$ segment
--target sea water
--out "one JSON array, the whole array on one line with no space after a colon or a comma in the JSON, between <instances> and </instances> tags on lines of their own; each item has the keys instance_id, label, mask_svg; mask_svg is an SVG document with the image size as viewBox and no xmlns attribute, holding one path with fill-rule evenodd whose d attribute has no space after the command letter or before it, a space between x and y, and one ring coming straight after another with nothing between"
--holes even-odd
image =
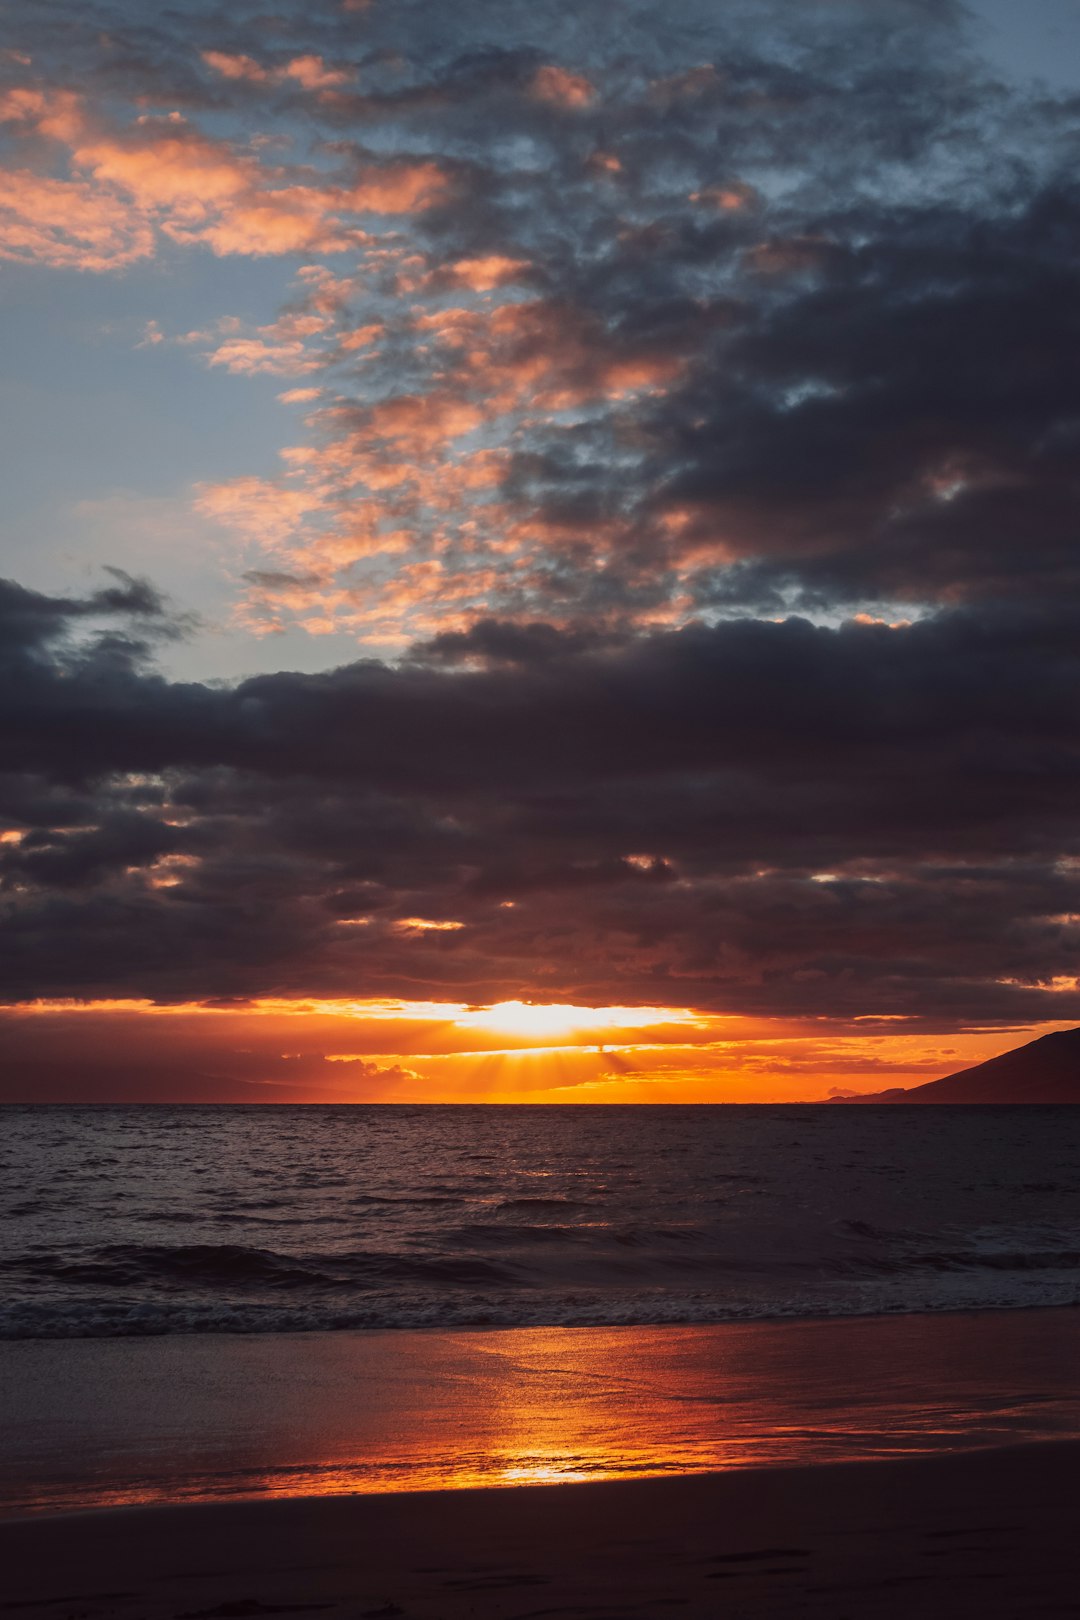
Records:
<instances>
[{"instance_id":1,"label":"sea water","mask_svg":"<svg viewBox=\"0 0 1080 1620\"><path fill-rule=\"evenodd\" d=\"M559 1107L400 1106L13 1106L0 1111L0 1338L18 1339L358 1329L658 1325L1071 1305L1080 1300L1080 1107Z\"/></svg>"}]
</instances>

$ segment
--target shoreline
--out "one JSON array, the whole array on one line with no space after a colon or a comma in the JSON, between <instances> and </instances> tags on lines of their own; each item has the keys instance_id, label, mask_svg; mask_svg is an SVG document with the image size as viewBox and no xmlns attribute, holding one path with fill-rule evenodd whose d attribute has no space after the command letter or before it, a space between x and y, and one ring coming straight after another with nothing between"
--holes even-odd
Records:
<instances>
[{"instance_id":1,"label":"shoreline","mask_svg":"<svg viewBox=\"0 0 1080 1620\"><path fill-rule=\"evenodd\" d=\"M401 1495L419 1492L686 1476L990 1448L1080 1436L1080 1312L1069 1309L915 1315L656 1327L378 1331L6 1342L0 1345L0 1426L7 1437L0 1473L0 1519L163 1503Z\"/></svg>"},{"instance_id":2,"label":"shoreline","mask_svg":"<svg viewBox=\"0 0 1080 1620\"><path fill-rule=\"evenodd\" d=\"M575 1485L106 1510L0 1523L0 1565L5 1571L5 1611L15 1617L166 1620L322 1611L332 1620L395 1615L414 1620L505 1620L544 1615L648 1616L675 1611L693 1620L728 1612L743 1615L912 1616L1007 1616L1076 1611L1075 1499L1080 1480L1080 1440L1063 1440L965 1453Z\"/></svg>"},{"instance_id":3,"label":"shoreline","mask_svg":"<svg viewBox=\"0 0 1080 1620\"><path fill-rule=\"evenodd\" d=\"M244 1496L218 1500L155 1501L32 1511L0 1516L0 1559L5 1535L30 1526L92 1525L110 1521L131 1528L176 1514L194 1523L200 1514L209 1518L265 1510L334 1509L335 1505L392 1502L408 1507L442 1503L451 1498L483 1506L498 1497L513 1496L537 1501L557 1493L573 1493L578 1503L596 1492L679 1484L704 1489L717 1480L745 1480L748 1476L764 1474L826 1481L850 1470L886 1471L918 1464L934 1465L946 1462L976 1462L986 1458L1030 1457L1033 1464L1040 1458L1076 1450L1076 1468L1080 1487L1080 1432L1041 1439L906 1452L898 1455L851 1458L841 1461L808 1460L801 1463L760 1461L732 1467L575 1480L430 1487L384 1491L346 1490L318 1495Z\"/></svg>"},{"instance_id":4,"label":"shoreline","mask_svg":"<svg viewBox=\"0 0 1080 1620\"><path fill-rule=\"evenodd\" d=\"M764 1327L791 1327L928 1318L961 1318L1080 1312L1080 1284L1076 1284L1073 1296L1066 1300L1040 1300L1006 1303L998 1301L966 1304L955 1301L859 1310L779 1312L708 1317L647 1317L631 1321L612 1316L570 1321L508 1321L472 1320L418 1323L382 1321L287 1327L216 1326L173 1329L143 1329L128 1332L0 1333L0 1351L4 1345L149 1342L195 1339L294 1339L317 1336L388 1334L392 1335L495 1334L522 1332L613 1332L703 1330Z\"/></svg>"}]
</instances>

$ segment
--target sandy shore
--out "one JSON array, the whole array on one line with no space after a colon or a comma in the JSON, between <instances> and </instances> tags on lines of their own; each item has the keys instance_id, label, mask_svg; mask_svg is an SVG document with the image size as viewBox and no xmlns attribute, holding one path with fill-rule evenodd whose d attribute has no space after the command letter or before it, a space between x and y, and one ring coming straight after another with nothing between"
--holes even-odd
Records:
<instances>
[{"instance_id":1,"label":"sandy shore","mask_svg":"<svg viewBox=\"0 0 1080 1620\"><path fill-rule=\"evenodd\" d=\"M224 1620L264 1614L325 1613L329 1620L402 1617L406 1620L556 1620L560 1616L773 1616L886 1617L1026 1616L1080 1614L1080 1548L1075 1509L1080 1491L1080 1442L1059 1442L978 1453L657 1480L95 1512L0 1524L2 1610L14 1620Z\"/></svg>"},{"instance_id":2,"label":"sandy shore","mask_svg":"<svg viewBox=\"0 0 1080 1620\"><path fill-rule=\"evenodd\" d=\"M1020 1445L1080 1436L1080 1310L683 1327L174 1337L91 1341L29 1341L0 1343L0 1518L49 1511L207 1502L584 1482L890 1458L922 1452Z\"/></svg>"}]
</instances>

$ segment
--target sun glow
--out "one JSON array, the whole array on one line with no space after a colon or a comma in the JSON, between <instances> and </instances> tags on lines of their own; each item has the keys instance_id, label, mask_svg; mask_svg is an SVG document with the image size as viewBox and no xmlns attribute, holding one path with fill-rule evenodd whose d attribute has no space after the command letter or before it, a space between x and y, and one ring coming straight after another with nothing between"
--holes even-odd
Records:
<instances>
[{"instance_id":1,"label":"sun glow","mask_svg":"<svg viewBox=\"0 0 1080 1620\"><path fill-rule=\"evenodd\" d=\"M811 1020L756 1020L708 1010L655 1006L600 1006L512 999L494 1003L295 997L158 1004L143 1000L40 1000L0 1008L0 1101L343 1102L749 1103L826 1101L830 1095L916 1085L981 1062L1002 1051L1002 1034L993 1028L962 1034L911 1029L893 1014L861 1014L842 1027ZM1057 1021L1027 1027L1028 1038L1072 1026ZM42 1072L49 1074L49 1090L42 1096Z\"/></svg>"},{"instance_id":2,"label":"sun glow","mask_svg":"<svg viewBox=\"0 0 1080 1620\"><path fill-rule=\"evenodd\" d=\"M663 1024L694 1022L693 1015L688 1010L650 1007L588 1007L565 1004L536 1004L512 1000L470 1010L455 1020L458 1025L533 1040L564 1037L590 1031L638 1029Z\"/></svg>"}]
</instances>

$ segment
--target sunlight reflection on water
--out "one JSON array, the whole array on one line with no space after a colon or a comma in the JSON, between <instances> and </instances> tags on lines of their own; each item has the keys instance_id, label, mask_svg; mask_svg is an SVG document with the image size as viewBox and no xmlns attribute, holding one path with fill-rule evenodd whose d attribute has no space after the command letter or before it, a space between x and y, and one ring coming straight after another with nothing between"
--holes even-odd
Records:
<instances>
[{"instance_id":1,"label":"sunlight reflection on water","mask_svg":"<svg viewBox=\"0 0 1080 1620\"><path fill-rule=\"evenodd\" d=\"M1080 1350L1080 1312L1017 1312L790 1324L762 1323L705 1327L331 1334L0 1345L6 1461L0 1474L0 1510L6 1512L155 1502L513 1486L848 1460L1001 1444L1080 1433L1075 1371Z\"/></svg>"}]
</instances>

